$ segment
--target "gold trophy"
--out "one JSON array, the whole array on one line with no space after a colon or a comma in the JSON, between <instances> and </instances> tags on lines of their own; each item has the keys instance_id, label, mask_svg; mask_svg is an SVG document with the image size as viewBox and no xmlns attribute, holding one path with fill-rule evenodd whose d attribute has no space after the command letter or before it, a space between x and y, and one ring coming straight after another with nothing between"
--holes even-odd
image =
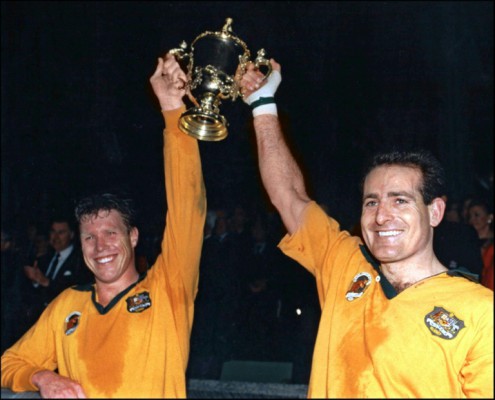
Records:
<instances>
[{"instance_id":1,"label":"gold trophy","mask_svg":"<svg viewBox=\"0 0 495 400\"><path fill-rule=\"evenodd\" d=\"M220 114L219 107L223 99L230 99L234 102L240 95L240 79L245 72L251 55L247 45L240 39L233 34L231 27L233 20L227 17L226 22L221 31L215 32L206 31L195 38L188 51L185 40L180 44L180 48L169 50L180 61L184 61L187 65L188 82L186 84L190 91L194 106L183 113L179 120L179 128L187 134L204 141L221 141L228 135L226 118ZM265 75L265 80L271 72L271 64L265 57L265 50L260 49L254 62L256 67L264 66L268 69Z\"/></svg>"}]
</instances>

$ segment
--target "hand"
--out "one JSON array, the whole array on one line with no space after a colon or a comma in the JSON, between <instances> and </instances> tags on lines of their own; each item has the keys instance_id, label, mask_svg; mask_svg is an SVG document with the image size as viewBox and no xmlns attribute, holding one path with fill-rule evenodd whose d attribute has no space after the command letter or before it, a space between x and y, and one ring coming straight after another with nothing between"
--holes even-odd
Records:
<instances>
[{"instance_id":1,"label":"hand","mask_svg":"<svg viewBox=\"0 0 495 400\"><path fill-rule=\"evenodd\" d=\"M261 71L255 67L255 65L251 62L248 64L247 69L240 82L241 92L243 96L243 100L248 104L260 97L273 97L281 80L281 66L273 59L269 59L272 67L272 72L268 79L264 80L265 77ZM264 86L268 85L268 87Z\"/></svg>"},{"instance_id":2,"label":"hand","mask_svg":"<svg viewBox=\"0 0 495 400\"><path fill-rule=\"evenodd\" d=\"M42 398L87 398L82 387L79 383L71 379L61 376L53 371L46 370L35 373L32 377L32 383L40 389L40 394Z\"/></svg>"},{"instance_id":3,"label":"hand","mask_svg":"<svg viewBox=\"0 0 495 400\"><path fill-rule=\"evenodd\" d=\"M154 92L158 99L162 110L171 110L176 109L184 105L182 99L186 93L186 84L188 80L186 75L173 55L169 53L163 58L158 58L158 62L156 70L150 78L150 82Z\"/></svg>"},{"instance_id":4,"label":"hand","mask_svg":"<svg viewBox=\"0 0 495 400\"><path fill-rule=\"evenodd\" d=\"M24 266L24 271L26 276L32 281L41 285L45 287L49 285L49 280L41 271L38 266L38 264L37 259L32 266L26 265L28 266Z\"/></svg>"}]
</instances>

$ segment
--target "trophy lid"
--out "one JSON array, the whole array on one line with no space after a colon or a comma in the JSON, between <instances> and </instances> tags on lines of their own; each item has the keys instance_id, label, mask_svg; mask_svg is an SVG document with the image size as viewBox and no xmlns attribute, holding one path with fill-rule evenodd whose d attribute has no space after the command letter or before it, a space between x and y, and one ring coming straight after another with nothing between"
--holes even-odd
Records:
<instances>
[{"instance_id":1,"label":"trophy lid","mask_svg":"<svg viewBox=\"0 0 495 400\"><path fill-rule=\"evenodd\" d=\"M213 32L209 31L205 31L205 32L197 36L192 43L190 47L194 48L194 44L200 40L208 36L209 37L217 38L226 42L231 41L238 45L242 47L245 52L249 52L248 48L245 42L236 36L232 30L233 18L227 17L224 25L220 31Z\"/></svg>"},{"instance_id":2,"label":"trophy lid","mask_svg":"<svg viewBox=\"0 0 495 400\"><path fill-rule=\"evenodd\" d=\"M236 72L238 66L241 59L244 60L250 58L250 52L245 42L238 38L232 31L232 18L227 18L222 30L214 32L207 31L199 35L191 44L191 50L194 55L191 60L191 64L202 66L212 65L217 69L229 75L233 76Z\"/></svg>"}]
</instances>

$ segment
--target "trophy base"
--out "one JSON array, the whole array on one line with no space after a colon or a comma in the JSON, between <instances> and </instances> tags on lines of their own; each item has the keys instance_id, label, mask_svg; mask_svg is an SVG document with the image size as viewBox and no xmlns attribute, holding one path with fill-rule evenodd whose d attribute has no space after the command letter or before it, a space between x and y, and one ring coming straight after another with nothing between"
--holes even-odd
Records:
<instances>
[{"instance_id":1,"label":"trophy base","mask_svg":"<svg viewBox=\"0 0 495 400\"><path fill-rule=\"evenodd\" d=\"M225 139L228 135L226 119L223 116L209 112L205 112L197 108L193 108L183 113L179 120L179 129L185 133L199 140L206 141L219 141Z\"/></svg>"}]
</instances>

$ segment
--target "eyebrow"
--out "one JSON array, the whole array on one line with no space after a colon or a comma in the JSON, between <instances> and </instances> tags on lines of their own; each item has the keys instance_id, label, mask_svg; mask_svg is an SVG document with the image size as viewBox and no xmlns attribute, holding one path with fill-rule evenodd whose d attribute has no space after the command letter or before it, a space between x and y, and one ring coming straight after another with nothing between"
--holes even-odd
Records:
<instances>
[{"instance_id":1,"label":"eyebrow","mask_svg":"<svg viewBox=\"0 0 495 400\"><path fill-rule=\"evenodd\" d=\"M415 199L415 196L411 193L407 191L393 191L387 193L387 197L402 197L400 196L406 197L411 199ZM379 198L378 194L374 193L370 193L363 196L363 199L377 199Z\"/></svg>"}]
</instances>

